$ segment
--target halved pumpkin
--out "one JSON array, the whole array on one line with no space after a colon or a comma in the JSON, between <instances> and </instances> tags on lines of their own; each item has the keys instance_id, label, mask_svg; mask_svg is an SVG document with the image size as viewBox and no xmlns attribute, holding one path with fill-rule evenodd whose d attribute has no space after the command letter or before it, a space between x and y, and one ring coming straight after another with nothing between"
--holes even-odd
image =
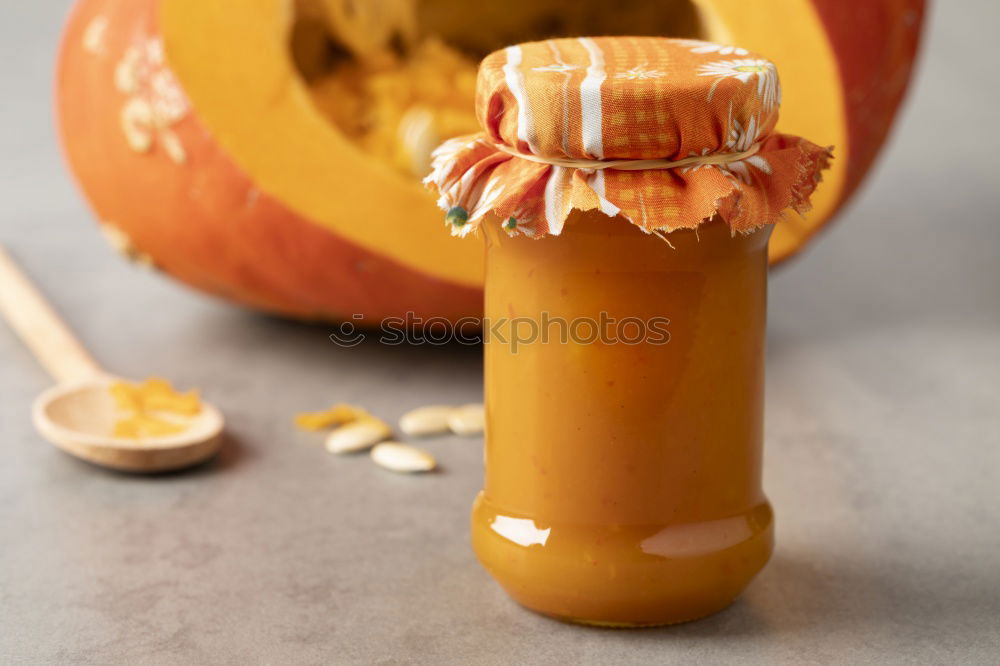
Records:
<instances>
[{"instance_id":1,"label":"halved pumpkin","mask_svg":"<svg viewBox=\"0 0 1000 666\"><path fill-rule=\"evenodd\" d=\"M71 166L100 220L131 256L145 259L191 285L255 307L299 317L377 322L387 317L458 318L480 314L483 257L479 248L453 239L441 229L441 214L417 179L429 142L471 128L471 77L477 57L505 44L559 34L661 34L701 38L756 50L777 62L785 90L780 130L836 146L836 163L813 198L815 208L806 220L794 215L776 229L771 245L773 261L791 256L831 217L861 180L885 136L909 77L922 15L922 0L772 0L765 10L744 0L620 0L612 6L598 0L514 0L471 3L460 0L240 0L79 0L67 24L59 62L58 109L62 140Z\"/></svg>"}]
</instances>

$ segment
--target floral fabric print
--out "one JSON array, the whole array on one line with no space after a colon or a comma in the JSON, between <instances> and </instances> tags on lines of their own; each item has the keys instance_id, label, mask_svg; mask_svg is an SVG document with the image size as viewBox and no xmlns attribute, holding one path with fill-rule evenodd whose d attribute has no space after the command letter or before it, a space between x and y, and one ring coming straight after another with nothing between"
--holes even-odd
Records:
<instances>
[{"instance_id":1,"label":"floral fabric print","mask_svg":"<svg viewBox=\"0 0 1000 666\"><path fill-rule=\"evenodd\" d=\"M477 114L483 133L452 139L438 148L427 184L440 195L439 201L456 236L469 234L489 213L501 221L510 234L559 235L571 210L598 209L610 216L620 216L648 231L693 228L718 214L736 231L747 231L778 221L784 209L808 210L808 201L832 153L801 138L774 133L780 102L780 85L774 64L743 49L692 40L643 37L610 37L549 40L513 46L486 56L480 67L477 88ZM752 151L758 152L742 160L720 164L634 171L553 165L520 157L510 151L543 159L584 160L653 159L669 160Z\"/></svg>"}]
</instances>

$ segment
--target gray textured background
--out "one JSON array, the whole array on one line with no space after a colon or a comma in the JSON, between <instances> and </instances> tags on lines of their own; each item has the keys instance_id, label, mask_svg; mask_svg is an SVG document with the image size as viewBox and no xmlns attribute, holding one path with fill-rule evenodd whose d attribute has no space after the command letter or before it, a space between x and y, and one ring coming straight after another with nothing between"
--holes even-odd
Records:
<instances>
[{"instance_id":1,"label":"gray textured background","mask_svg":"<svg viewBox=\"0 0 1000 666\"><path fill-rule=\"evenodd\" d=\"M292 412L332 400L358 401L388 418L430 400L465 401L481 394L477 350L364 346L346 352L327 342L326 331L249 315L127 266L105 246L61 165L52 129L50 98L54 48L66 2L5 0L0 21L0 241L7 243L102 362L125 376L159 373L204 389L228 414L232 442L218 462L190 473L146 479L110 473L62 455L34 435L27 418L30 399L50 381L6 327L0 332L0 660L30 663L532 662L912 662L995 663L1000 657L1000 268L996 29L1000 11L992 0L943 0L934 7L917 81L893 138L867 187L818 246L774 278L769 336L766 486L779 516L775 559L736 605L705 621L661 630L613 631L577 628L538 617L513 605L476 564L466 542L467 509L480 480L480 444L457 438L430 444L445 473L416 479L391 475L360 459L333 458L288 423Z\"/></svg>"}]
</instances>

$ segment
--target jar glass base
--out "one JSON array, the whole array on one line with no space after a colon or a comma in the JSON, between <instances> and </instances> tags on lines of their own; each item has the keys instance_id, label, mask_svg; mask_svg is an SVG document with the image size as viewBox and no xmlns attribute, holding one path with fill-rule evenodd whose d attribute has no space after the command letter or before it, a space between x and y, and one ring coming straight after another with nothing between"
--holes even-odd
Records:
<instances>
[{"instance_id":1,"label":"jar glass base","mask_svg":"<svg viewBox=\"0 0 1000 666\"><path fill-rule=\"evenodd\" d=\"M474 506L472 518L472 544L481 563L516 602L536 612L571 623L606 627L629 628L669 625L699 619L728 607L765 565L773 550L773 514L766 500L741 514L707 521L661 526L613 526L545 525L533 519L499 513L481 492Z\"/></svg>"}]
</instances>

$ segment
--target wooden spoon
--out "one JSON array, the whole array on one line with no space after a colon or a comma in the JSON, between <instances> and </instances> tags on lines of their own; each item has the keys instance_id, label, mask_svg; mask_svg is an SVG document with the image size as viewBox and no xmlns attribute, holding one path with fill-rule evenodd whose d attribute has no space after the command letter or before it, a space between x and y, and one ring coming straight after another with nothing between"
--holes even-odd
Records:
<instances>
[{"instance_id":1,"label":"wooden spoon","mask_svg":"<svg viewBox=\"0 0 1000 666\"><path fill-rule=\"evenodd\" d=\"M216 453L220 446L224 420L220 412L205 402L183 432L168 436L133 439L112 436L114 424L121 416L109 391L110 384L120 379L109 374L100 367L0 245L0 311L58 384L36 397L32 409L32 420L40 434L59 448L81 459L115 469L138 472L154 472L182 468L201 462Z\"/></svg>"}]
</instances>

